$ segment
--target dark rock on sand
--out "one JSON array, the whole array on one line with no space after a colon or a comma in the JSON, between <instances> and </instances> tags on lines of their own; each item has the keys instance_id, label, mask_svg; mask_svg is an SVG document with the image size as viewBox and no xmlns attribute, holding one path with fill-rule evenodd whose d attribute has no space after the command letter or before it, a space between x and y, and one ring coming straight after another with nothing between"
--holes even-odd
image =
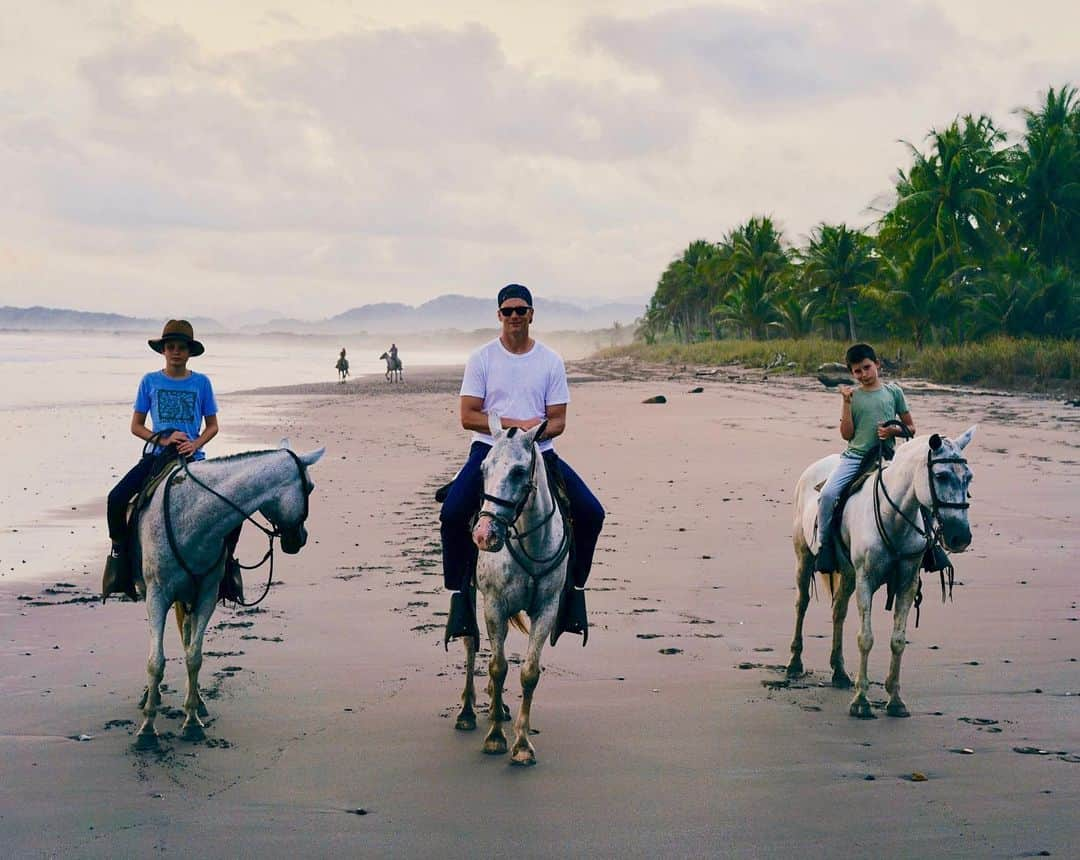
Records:
<instances>
[{"instance_id":1,"label":"dark rock on sand","mask_svg":"<svg viewBox=\"0 0 1080 860\"><path fill-rule=\"evenodd\" d=\"M641 402L647 404L664 404L668 401L664 395L657 395L646 399Z\"/></svg>"}]
</instances>

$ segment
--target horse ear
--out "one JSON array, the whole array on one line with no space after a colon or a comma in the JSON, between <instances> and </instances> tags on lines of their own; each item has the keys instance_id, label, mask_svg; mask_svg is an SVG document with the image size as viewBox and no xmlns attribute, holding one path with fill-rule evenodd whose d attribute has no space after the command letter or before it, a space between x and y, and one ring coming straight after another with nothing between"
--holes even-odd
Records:
<instances>
[{"instance_id":1,"label":"horse ear","mask_svg":"<svg viewBox=\"0 0 1080 860\"><path fill-rule=\"evenodd\" d=\"M280 439L279 447L285 449L290 449L291 447L288 437Z\"/></svg>"},{"instance_id":2,"label":"horse ear","mask_svg":"<svg viewBox=\"0 0 1080 860\"><path fill-rule=\"evenodd\" d=\"M930 436L929 442L929 446L932 451L936 451L940 449L942 445L942 439L940 435L936 433Z\"/></svg>"},{"instance_id":3,"label":"horse ear","mask_svg":"<svg viewBox=\"0 0 1080 860\"><path fill-rule=\"evenodd\" d=\"M538 425L528 432L527 437L530 445L540 439L547 427L548 421L545 419Z\"/></svg>"},{"instance_id":4,"label":"horse ear","mask_svg":"<svg viewBox=\"0 0 1080 860\"><path fill-rule=\"evenodd\" d=\"M488 420L490 433L493 438L502 432L501 417L493 411L488 413Z\"/></svg>"},{"instance_id":5,"label":"horse ear","mask_svg":"<svg viewBox=\"0 0 1080 860\"><path fill-rule=\"evenodd\" d=\"M305 467L309 467L318 461L325 453L325 446L315 451L305 454L299 455L299 459L303 463Z\"/></svg>"},{"instance_id":6,"label":"horse ear","mask_svg":"<svg viewBox=\"0 0 1080 860\"><path fill-rule=\"evenodd\" d=\"M959 449L963 450L972 439L977 429L977 425L973 425L958 438L955 440L955 444Z\"/></svg>"}]
</instances>

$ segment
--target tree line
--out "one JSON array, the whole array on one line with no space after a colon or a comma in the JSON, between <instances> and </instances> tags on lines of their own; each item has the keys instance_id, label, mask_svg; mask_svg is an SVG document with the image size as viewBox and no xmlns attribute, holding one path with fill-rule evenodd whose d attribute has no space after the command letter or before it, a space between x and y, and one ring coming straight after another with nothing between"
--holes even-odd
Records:
<instances>
[{"instance_id":1,"label":"tree line","mask_svg":"<svg viewBox=\"0 0 1080 860\"><path fill-rule=\"evenodd\" d=\"M1075 339L1080 331L1080 99L1074 86L1048 89L1040 107L1019 109L1025 124L1022 140L1011 144L989 116L965 115L928 135L928 153L908 143L912 164L896 173L894 203L867 230L820 222L802 247L789 244L770 216L754 216L716 241L694 240L662 273L638 331L647 343L673 339L684 343L725 338L800 338L813 334L836 338L900 337L915 343L958 344L997 335Z\"/></svg>"}]
</instances>

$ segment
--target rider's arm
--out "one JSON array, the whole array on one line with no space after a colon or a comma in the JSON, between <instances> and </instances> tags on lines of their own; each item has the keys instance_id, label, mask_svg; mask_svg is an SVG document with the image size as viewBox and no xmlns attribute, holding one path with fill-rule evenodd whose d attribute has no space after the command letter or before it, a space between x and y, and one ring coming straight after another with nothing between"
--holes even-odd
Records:
<instances>
[{"instance_id":1,"label":"rider's arm","mask_svg":"<svg viewBox=\"0 0 1080 860\"><path fill-rule=\"evenodd\" d=\"M147 441L153 437L154 433L146 425L147 413L134 410L130 426L131 433L142 440Z\"/></svg>"},{"instance_id":2,"label":"rider's arm","mask_svg":"<svg viewBox=\"0 0 1080 860\"><path fill-rule=\"evenodd\" d=\"M840 431L842 438L846 441L851 441L855 434L855 427L852 414L851 403L851 399L854 389L848 386L840 386L840 392L842 396L842 409L840 427Z\"/></svg>"},{"instance_id":3,"label":"rider's arm","mask_svg":"<svg viewBox=\"0 0 1080 860\"><path fill-rule=\"evenodd\" d=\"M189 456L202 447L218 434L219 428L217 417L216 415L208 415L204 417L204 428L202 433L194 440L180 442L177 449L181 455Z\"/></svg>"},{"instance_id":4,"label":"rider's arm","mask_svg":"<svg viewBox=\"0 0 1080 860\"><path fill-rule=\"evenodd\" d=\"M543 439L552 439L560 435L564 432L566 426L567 408L568 404L548 404L546 408L548 422L543 435Z\"/></svg>"},{"instance_id":5,"label":"rider's arm","mask_svg":"<svg viewBox=\"0 0 1080 860\"><path fill-rule=\"evenodd\" d=\"M910 412L903 412L898 415L899 420L907 427L910 436L914 436L916 433L916 429L915 424ZM891 428L896 431L894 435L902 435L898 428Z\"/></svg>"},{"instance_id":6,"label":"rider's arm","mask_svg":"<svg viewBox=\"0 0 1080 860\"><path fill-rule=\"evenodd\" d=\"M462 395L460 399L460 416L462 427L468 430L486 434L490 432L487 414L482 411L483 403L483 398L474 396ZM519 419L502 417L501 422L502 429L508 429L515 427L525 430L531 429L541 423L541 418ZM549 429L544 436L549 437L557 434L551 433L549 424ZM565 425L565 413L562 424ZM563 432L561 427L558 432Z\"/></svg>"}]
</instances>

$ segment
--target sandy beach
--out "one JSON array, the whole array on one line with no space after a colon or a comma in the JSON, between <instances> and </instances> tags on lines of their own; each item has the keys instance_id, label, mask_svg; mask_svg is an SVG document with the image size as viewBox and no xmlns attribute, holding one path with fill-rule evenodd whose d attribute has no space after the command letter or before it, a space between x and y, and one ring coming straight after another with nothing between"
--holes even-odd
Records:
<instances>
[{"instance_id":1,"label":"sandy beach","mask_svg":"<svg viewBox=\"0 0 1080 860\"><path fill-rule=\"evenodd\" d=\"M848 692L827 687L830 611L823 587L807 613L806 677L790 684L783 677L795 614L790 498L802 468L841 446L834 424L840 398L812 379L772 378L733 369L702 376L694 370L597 361L572 364L570 420L556 448L592 486L608 512L587 595L594 628L586 648L573 636L548 649L533 710L538 766L522 771L481 753L482 734L453 731L463 680L463 648L441 646L448 598L442 587L434 489L454 475L469 445L457 422L458 369L420 370L396 387L379 379L255 391L230 398L231 421L257 449L288 435L297 451L328 447L313 473L309 543L299 556L279 556L272 594L255 610L218 608L207 636L203 681L211 715L205 743L179 741L184 675L177 631L169 629L160 752L133 751L137 698L146 680L147 628L143 605L94 601L100 578L96 559L60 566L42 583L0 581L0 842L5 856L114 857L192 852L202 857L383 856L958 857L1075 856L1080 798L1080 531L1077 527L1080 410L1047 399L904 383L920 431L955 435L979 423L971 448L973 547L958 557L953 603L941 604L936 575L927 575L920 627L910 626L901 682L911 719L886 718L882 683L889 656L884 594L875 597L871 695L880 718L861 722L847 716ZM857 665L854 603L844 636L848 668ZM241 546L245 562L258 557L261 545L249 535ZM515 709L520 687L512 664L507 691Z\"/></svg>"}]
</instances>

